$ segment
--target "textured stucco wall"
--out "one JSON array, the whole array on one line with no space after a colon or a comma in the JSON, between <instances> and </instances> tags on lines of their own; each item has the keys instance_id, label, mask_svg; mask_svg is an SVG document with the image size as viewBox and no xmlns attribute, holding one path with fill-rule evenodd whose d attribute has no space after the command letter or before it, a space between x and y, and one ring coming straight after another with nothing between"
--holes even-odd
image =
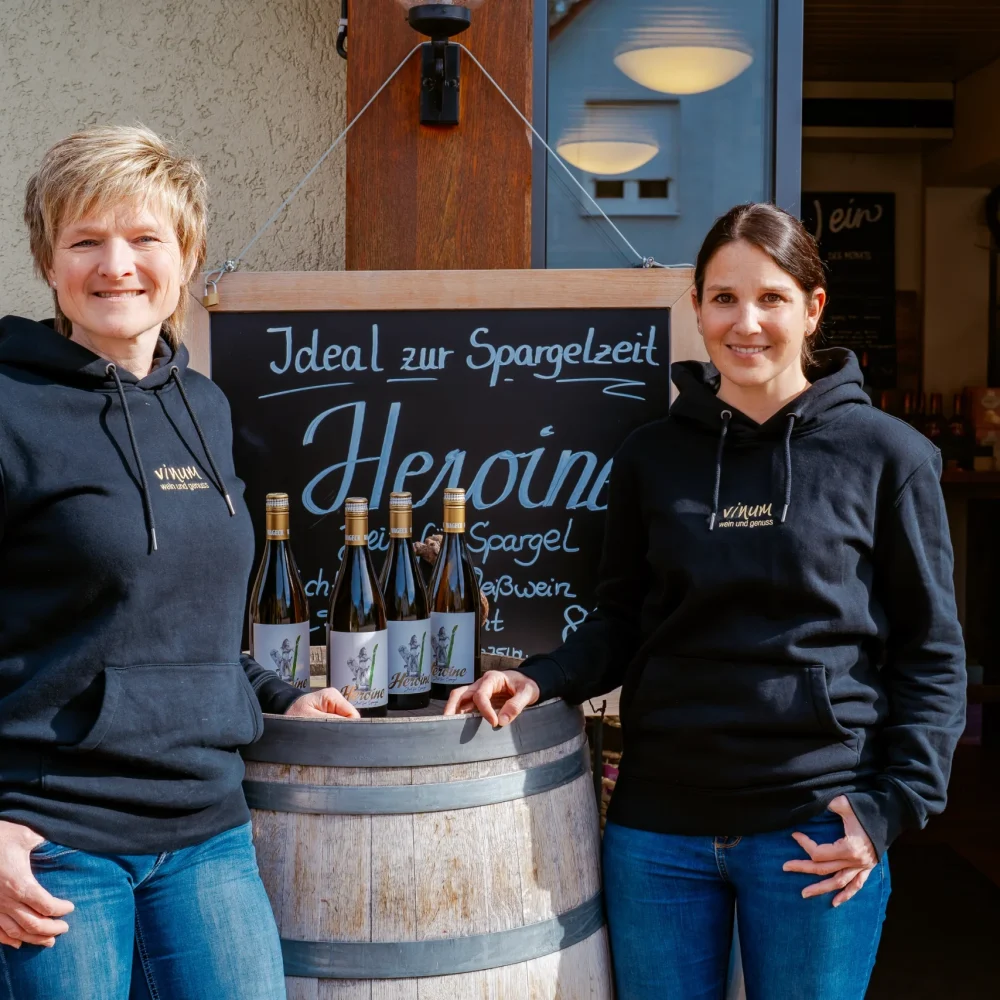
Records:
<instances>
[{"instance_id":1,"label":"textured stucco wall","mask_svg":"<svg viewBox=\"0 0 1000 1000\"><path fill-rule=\"evenodd\" d=\"M0 0L0 228L0 316L11 311L37 318L52 313L48 290L32 273L21 215L24 186L46 147L82 125L140 122L177 141L199 158L207 173L211 192L210 263L239 251L345 125L346 65L334 50L340 3L314 0ZM345 196L344 156L342 146L330 156L278 222L255 246L243 267L253 270L308 270L343 268Z\"/></svg>"}]
</instances>

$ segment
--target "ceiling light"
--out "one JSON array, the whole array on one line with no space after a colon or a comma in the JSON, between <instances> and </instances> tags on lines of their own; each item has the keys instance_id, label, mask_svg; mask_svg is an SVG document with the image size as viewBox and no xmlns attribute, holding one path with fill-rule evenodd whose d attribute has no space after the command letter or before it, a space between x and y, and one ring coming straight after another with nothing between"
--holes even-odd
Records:
<instances>
[{"instance_id":1,"label":"ceiling light","mask_svg":"<svg viewBox=\"0 0 1000 1000\"><path fill-rule=\"evenodd\" d=\"M646 115L641 105L625 103L619 104L586 104L577 111L570 126L561 135L556 145L557 152L572 165L590 174L599 175L622 175L635 170L647 163L659 152L660 147L654 132L648 126Z\"/></svg>"},{"instance_id":2,"label":"ceiling light","mask_svg":"<svg viewBox=\"0 0 1000 1000\"><path fill-rule=\"evenodd\" d=\"M735 79L753 63L753 52L740 34L729 25L729 19L718 13L687 8L650 16L643 24L629 32L614 57L615 65L634 82L657 92L681 95L689 95L711 91Z\"/></svg>"},{"instance_id":3,"label":"ceiling light","mask_svg":"<svg viewBox=\"0 0 1000 1000\"><path fill-rule=\"evenodd\" d=\"M557 146L558 153L570 164L590 174L599 175L618 175L630 172L642 166L651 160L659 150L658 145L640 142L580 139L582 140L562 141Z\"/></svg>"}]
</instances>

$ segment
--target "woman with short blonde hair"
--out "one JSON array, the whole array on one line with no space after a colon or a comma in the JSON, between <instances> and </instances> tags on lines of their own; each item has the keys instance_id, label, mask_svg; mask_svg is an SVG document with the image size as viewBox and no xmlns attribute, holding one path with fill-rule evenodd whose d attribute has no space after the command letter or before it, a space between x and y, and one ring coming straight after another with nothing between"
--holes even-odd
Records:
<instances>
[{"instance_id":1,"label":"woman with short blonde hair","mask_svg":"<svg viewBox=\"0 0 1000 1000\"><path fill-rule=\"evenodd\" d=\"M0 320L0 1000L168 998L172 1000L279 1000L285 996L279 939L255 861L238 748L260 737L263 712L356 716L336 690L308 693L290 686L240 651L247 582L253 556L253 533L233 461L229 404L210 380L191 370L182 341L187 284L206 260L206 181L198 165L143 127L100 127L78 132L49 149L27 187L24 215L36 270L53 288L56 318L43 324L11 315Z\"/></svg>"}]
</instances>

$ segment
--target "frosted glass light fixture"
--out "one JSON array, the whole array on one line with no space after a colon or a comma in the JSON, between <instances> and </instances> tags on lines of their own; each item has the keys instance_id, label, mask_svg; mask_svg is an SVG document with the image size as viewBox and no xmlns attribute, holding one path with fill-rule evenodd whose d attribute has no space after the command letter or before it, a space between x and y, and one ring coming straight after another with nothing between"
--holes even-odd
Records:
<instances>
[{"instance_id":1,"label":"frosted glass light fixture","mask_svg":"<svg viewBox=\"0 0 1000 1000\"><path fill-rule=\"evenodd\" d=\"M739 32L730 26L730 19L721 13L696 7L686 7L648 14L644 22L627 33L614 58L615 65L633 81L651 90L676 95L688 95L706 92L720 87L736 78L753 63L753 52Z\"/></svg>"},{"instance_id":2,"label":"frosted glass light fixture","mask_svg":"<svg viewBox=\"0 0 1000 1000\"><path fill-rule=\"evenodd\" d=\"M418 32L430 37L431 41L422 46L420 114L422 124L456 125L459 119L460 49L449 42L450 38L468 29L471 23L471 11L483 4L486 0L446 0L436 3L427 3L422 0L396 0L406 10L408 23Z\"/></svg>"},{"instance_id":3,"label":"frosted glass light fixture","mask_svg":"<svg viewBox=\"0 0 1000 1000\"><path fill-rule=\"evenodd\" d=\"M652 131L644 121L641 111L628 104L585 105L557 141L556 150L565 160L577 168L594 175L622 175L637 169L650 161L659 151L659 145Z\"/></svg>"}]
</instances>

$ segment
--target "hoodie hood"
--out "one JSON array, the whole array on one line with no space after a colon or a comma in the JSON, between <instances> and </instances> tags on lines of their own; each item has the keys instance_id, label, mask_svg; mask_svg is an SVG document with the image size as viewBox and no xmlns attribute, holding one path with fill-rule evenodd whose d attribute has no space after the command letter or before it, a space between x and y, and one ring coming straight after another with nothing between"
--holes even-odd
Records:
<instances>
[{"instance_id":1,"label":"hoodie hood","mask_svg":"<svg viewBox=\"0 0 1000 1000\"><path fill-rule=\"evenodd\" d=\"M134 460L151 552L158 549L155 518L148 479L142 458L125 386L135 390L155 392L176 385L211 469L215 485L222 497L231 516L235 516L235 510L227 488L181 379L188 367L189 353L182 344L175 352L162 335L158 340L150 373L141 378L56 332L52 320L37 322L14 316L0 318L0 366L7 365L27 371L63 385L87 390L115 392L119 399Z\"/></svg>"},{"instance_id":2,"label":"hoodie hood","mask_svg":"<svg viewBox=\"0 0 1000 1000\"><path fill-rule=\"evenodd\" d=\"M714 530L718 514L724 455L728 439L730 447L773 447L772 442L782 439L784 476L780 523L785 522L793 498L792 438L817 431L855 405L871 406L871 401L863 389L863 377L854 353L841 347L817 352L815 360L805 371L810 387L761 424L719 399L717 395L721 381L719 370L710 363L683 361L671 365L671 376L680 393L670 410L672 418L718 436L709 525L709 530Z\"/></svg>"},{"instance_id":3,"label":"hoodie hood","mask_svg":"<svg viewBox=\"0 0 1000 1000\"><path fill-rule=\"evenodd\" d=\"M670 410L672 417L702 426L712 434L718 434L723 412L731 412L729 434L732 439L741 441L784 435L789 414L795 417L794 435L804 433L839 416L843 408L857 404L870 407L871 401L863 389L863 376L854 353L844 348L832 348L816 352L815 361L806 368L806 376L811 386L761 425L717 398L721 377L717 368L710 363L691 361L675 362L671 367L671 378L680 393Z\"/></svg>"},{"instance_id":4,"label":"hoodie hood","mask_svg":"<svg viewBox=\"0 0 1000 1000\"><path fill-rule=\"evenodd\" d=\"M96 389L116 390L116 383L107 370L109 362L88 349L56 332L53 319L38 322L14 316L0 318L0 363L31 371L61 383ZM189 351L182 345L174 352L164 337L159 337L150 374L141 379L125 369L117 368L118 379L124 384L147 390L160 389L171 380L173 367L183 376L189 364Z\"/></svg>"}]
</instances>

